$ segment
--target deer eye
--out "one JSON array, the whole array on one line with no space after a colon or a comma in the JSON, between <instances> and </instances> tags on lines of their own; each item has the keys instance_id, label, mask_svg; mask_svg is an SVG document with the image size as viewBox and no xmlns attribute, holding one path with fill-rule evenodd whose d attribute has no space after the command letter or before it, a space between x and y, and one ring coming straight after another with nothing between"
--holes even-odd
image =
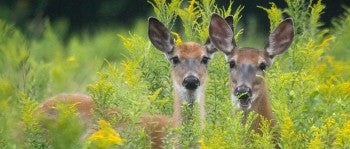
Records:
<instances>
[{"instance_id":1,"label":"deer eye","mask_svg":"<svg viewBox=\"0 0 350 149\"><path fill-rule=\"evenodd\" d=\"M208 64L210 58L208 57L203 57L201 61L201 63L206 64L204 65Z\"/></svg>"},{"instance_id":2,"label":"deer eye","mask_svg":"<svg viewBox=\"0 0 350 149\"><path fill-rule=\"evenodd\" d=\"M173 57L170 59L174 65L176 65L180 63L180 59L177 57Z\"/></svg>"},{"instance_id":3,"label":"deer eye","mask_svg":"<svg viewBox=\"0 0 350 149\"><path fill-rule=\"evenodd\" d=\"M235 61L231 61L230 63L229 61L229 65L231 69L235 67L236 65Z\"/></svg>"},{"instance_id":4,"label":"deer eye","mask_svg":"<svg viewBox=\"0 0 350 149\"><path fill-rule=\"evenodd\" d=\"M260 63L259 68L261 70L265 70L267 67L268 66L264 63Z\"/></svg>"}]
</instances>

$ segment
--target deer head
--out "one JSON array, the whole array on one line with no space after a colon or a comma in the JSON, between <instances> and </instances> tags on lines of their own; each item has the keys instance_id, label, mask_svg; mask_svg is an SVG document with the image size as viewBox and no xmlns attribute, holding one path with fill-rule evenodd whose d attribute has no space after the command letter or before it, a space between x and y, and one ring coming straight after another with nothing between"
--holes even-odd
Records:
<instances>
[{"instance_id":1,"label":"deer head","mask_svg":"<svg viewBox=\"0 0 350 149\"><path fill-rule=\"evenodd\" d=\"M260 50L252 48L241 48L237 47L234 37L233 28L223 18L216 14L212 14L209 30L209 36L211 41L216 48L224 53L230 69L231 99L235 107L249 110L251 108L258 105L260 98L267 98L267 88L263 78L265 76L266 70L272 65L274 58L287 50L292 43L294 35L293 20L291 19L286 19L280 23L276 29L269 35L268 40L263 50Z\"/></svg>"},{"instance_id":2,"label":"deer head","mask_svg":"<svg viewBox=\"0 0 350 149\"><path fill-rule=\"evenodd\" d=\"M181 92L180 95L186 99L184 100L189 100L198 98L200 97L184 97L187 96L191 96L190 92L196 92L198 91L203 92L203 87L206 81L207 75L207 69L208 63L212 57L213 53L217 50L213 46L209 41L202 45L194 42L189 42L183 43L179 45L175 45L174 40L169 31L160 21L150 16L149 21L148 35L151 42L157 49L164 53L166 57L172 66L172 75L174 82L174 86L176 91ZM199 96L199 94L192 94L195 96ZM194 101L188 101L190 103Z\"/></svg>"}]
</instances>

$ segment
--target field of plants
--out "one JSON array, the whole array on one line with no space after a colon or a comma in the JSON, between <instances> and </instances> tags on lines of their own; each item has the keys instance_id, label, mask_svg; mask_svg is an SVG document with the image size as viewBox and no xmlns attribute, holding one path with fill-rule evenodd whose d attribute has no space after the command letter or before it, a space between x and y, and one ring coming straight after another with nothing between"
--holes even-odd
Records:
<instances>
[{"instance_id":1,"label":"field of plants","mask_svg":"<svg viewBox=\"0 0 350 149\"><path fill-rule=\"evenodd\" d=\"M147 37L147 17L135 23L133 29L129 31L119 28L102 28L92 36L88 34L69 38L66 45L61 35L65 28L62 24L52 24L47 20L42 37L33 39L25 36L13 25L0 20L0 148L150 148L149 135L138 126L140 116L144 113L167 115L171 117L173 110L173 83L170 74L171 66L162 53L153 46ZM350 148L350 9L342 16L333 20L332 27L324 28L319 20L325 8L321 0L286 0L287 8L279 8L273 3L267 8L257 6L257 9L262 9L268 14L271 31L287 16L293 18L295 30L294 41L288 51L276 59L264 78L268 85L272 107L277 124L273 131L269 131L268 127L262 127L263 136L249 130L249 126L241 123L242 114L235 111L230 101L229 82L229 68L222 52L216 52L208 67L209 80L206 88L205 99L206 114L204 131L200 127L196 112L192 121L174 129L166 128L167 135L164 141L165 148L173 148L174 144L181 144L185 149L197 146L204 148L274 148L276 143L282 148ZM153 0L148 3L153 6L155 16L171 30L177 44L188 41L204 43L208 36L208 28L211 14L215 12L224 17L234 15L235 38L239 47L247 46L262 49L267 38L258 31L261 29L249 28L240 25L241 13L243 5L232 11L233 1L225 8L217 7L215 0L188 1L178 0ZM40 117L36 115L38 105L46 99L61 93L83 93L91 96L97 107L94 113L96 119L95 124L98 129L88 134L80 122L74 106L58 105L59 114L54 123L42 128ZM122 130L111 129L124 117L128 117L128 127ZM104 113L117 107L123 110L118 117L110 118ZM272 140L274 132L278 132L279 136L274 144ZM174 137L177 133L181 137Z\"/></svg>"}]
</instances>

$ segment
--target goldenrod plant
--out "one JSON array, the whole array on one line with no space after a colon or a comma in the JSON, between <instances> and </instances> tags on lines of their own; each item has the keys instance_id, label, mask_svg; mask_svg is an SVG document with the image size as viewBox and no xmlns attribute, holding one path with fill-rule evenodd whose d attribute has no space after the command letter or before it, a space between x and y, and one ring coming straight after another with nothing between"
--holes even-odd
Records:
<instances>
[{"instance_id":1,"label":"goldenrod plant","mask_svg":"<svg viewBox=\"0 0 350 149\"><path fill-rule=\"evenodd\" d=\"M42 37L35 39L27 38L13 25L0 20L0 148L151 148L150 137L145 129L139 127L142 122L140 118L144 114L155 115L159 114L171 117L173 110L173 83L170 75L171 67L162 53L155 49L147 37L147 18L141 18L130 32L120 29L105 29L98 31L91 37L86 34L80 36L74 35L64 43L60 33L65 24L46 21ZM263 78L267 83L276 125L272 132L268 127L270 122L264 121L261 128L261 135L251 130L250 125L258 115L253 113L249 115L246 122L242 123L243 112L237 112L230 101L229 70L224 55L217 51L208 66L209 79L207 83L205 105L206 109L205 128L200 128L198 112L194 112L193 119L177 128L165 127L166 136L163 140L163 148L173 148L179 146L186 148L198 147L205 148L273 148L277 146L281 148L350 148L350 65L348 46L349 42L350 20L349 7L342 17L333 19L333 26L329 28L321 27L320 17L324 12L325 6L322 0L285 0L287 7L282 9L272 1L269 7L256 6L256 9L265 10L270 21L270 30L274 29L283 20L287 17L293 18L295 33L294 40L288 52L275 59L272 67L266 72L267 76ZM249 36L261 37L260 32L249 35L254 28L240 26L241 13L245 6L237 6L233 0L223 7L218 7L215 0L169 0L148 0L154 11L151 15L160 20L172 32L176 45L189 40L204 44L208 36L208 28L211 14L216 13L224 17L234 15L233 27L236 41L262 49L264 45L256 45L256 43L263 43L266 38L261 38L262 42L250 41ZM92 128L87 130L79 119L76 107L72 105L58 104L56 109L60 114L53 119L43 119L37 112L38 106L44 99L62 92L82 92L91 96L96 106ZM190 108L184 108L183 113L189 113ZM247 33L247 38L241 36L243 32ZM118 115L112 112L117 109Z\"/></svg>"},{"instance_id":2,"label":"goldenrod plant","mask_svg":"<svg viewBox=\"0 0 350 149\"><path fill-rule=\"evenodd\" d=\"M88 139L90 141L98 148L110 148L114 145L121 145L125 140L120 137L120 136L113 127L109 123L104 120L99 120L99 130L93 133Z\"/></svg>"},{"instance_id":3,"label":"goldenrod plant","mask_svg":"<svg viewBox=\"0 0 350 149\"><path fill-rule=\"evenodd\" d=\"M276 9L274 4L271 4L271 8L262 8L271 16L277 16L281 14L273 14L284 12L295 20L295 27L296 31L295 41L292 45L288 54L277 60L275 66L271 69L267 78L269 85L273 108L280 127L281 137L278 145L284 148L313 148L321 146L328 148L344 148L349 147L349 144L336 143L337 138L342 137L342 132L349 120L345 115L349 112L344 105L348 105L349 93L343 89L349 82L349 78L347 74L349 66L343 62L334 60L334 55L329 55L333 49L334 43L344 39L338 38L336 34L329 34L329 30L339 30L339 27L328 29L322 29L319 19L322 14L325 7L321 0L313 1L305 1L301 0L295 1L287 1L288 7L280 11L272 11L272 9ZM276 20L270 17L272 24L282 18L275 18ZM337 91L331 92L335 86ZM306 143L300 143L301 141Z\"/></svg>"}]
</instances>

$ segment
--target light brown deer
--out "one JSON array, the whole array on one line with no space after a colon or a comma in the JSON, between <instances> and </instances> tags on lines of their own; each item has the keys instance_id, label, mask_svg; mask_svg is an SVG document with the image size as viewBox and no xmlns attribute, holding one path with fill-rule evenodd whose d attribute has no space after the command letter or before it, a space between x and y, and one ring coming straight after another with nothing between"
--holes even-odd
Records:
<instances>
[{"instance_id":1,"label":"light brown deer","mask_svg":"<svg viewBox=\"0 0 350 149\"><path fill-rule=\"evenodd\" d=\"M246 117L250 111L253 111L267 119L270 123L271 129L275 124L269 100L267 85L264 80L266 69L272 65L274 59L277 55L281 54L287 50L293 41L294 36L293 19L286 19L280 23L276 29L269 35L268 40L263 50L259 50L252 48L241 48L237 47L234 37L233 27L228 24L223 18L216 14L212 14L209 30L209 36L211 41L215 47L224 53L230 69L230 86L231 90L230 93L233 106L244 111L245 117L243 121L245 121ZM254 130L260 133L259 129L260 127L260 116L253 123L251 127Z\"/></svg>"},{"instance_id":2,"label":"light brown deer","mask_svg":"<svg viewBox=\"0 0 350 149\"><path fill-rule=\"evenodd\" d=\"M151 41L154 46L161 51L164 52L167 58L172 63L172 74L175 92L174 103L174 112L172 120L166 116L162 115L152 115L146 114L142 116L140 120L141 122L140 126L143 127L151 138L152 144L152 148L163 148L163 139L165 138L166 134L163 129L172 121L173 122L172 127L177 127L182 124L183 119L181 115L181 108L184 102L187 102L192 107L195 101L199 99L200 116L203 124L205 114L204 105L204 89L207 77L207 66L209 61L216 49L211 44L209 40L203 45L198 44L193 42L189 42L176 46L168 30L161 22L151 16L149 19L149 29L148 34ZM83 94L61 94L44 101L39 107L39 111L49 117L54 117L58 114L56 110L57 103L61 103L75 106L84 124L87 126L93 123L93 112L96 107L91 97ZM105 114L110 114L117 117L120 110L120 108Z\"/></svg>"},{"instance_id":3,"label":"light brown deer","mask_svg":"<svg viewBox=\"0 0 350 149\"><path fill-rule=\"evenodd\" d=\"M90 96L82 94L61 94L56 96L52 97L40 104L38 108L38 112L39 116L43 119L41 119L41 123L45 128L45 125L54 122L55 117L59 114L57 110L57 104L63 104L69 106L74 105L79 116L81 120L81 124L86 128L87 134L84 135L89 135L96 129L94 125L96 123L93 112L97 108L94 102ZM167 116L163 115L155 115L145 114L140 117L140 125L137 126L145 130L149 137L151 142L152 148L163 148L163 140L166 136L166 131L165 133L164 128L170 126L170 120ZM123 130L124 128L128 127L129 120L126 118L117 122L115 128L119 130ZM122 109L114 109L106 112L106 116L110 118L118 117ZM87 136L84 136L83 139L86 139ZM52 121L46 121L48 120L54 120Z\"/></svg>"},{"instance_id":4,"label":"light brown deer","mask_svg":"<svg viewBox=\"0 0 350 149\"><path fill-rule=\"evenodd\" d=\"M174 105L173 118L174 128L182 124L183 120L188 119L183 117L181 113L183 104L185 102L187 102L191 108L197 99L199 103L199 111L201 123L201 127L204 127L205 108L204 105L204 96L205 86L207 78L207 65L213 54L216 50L209 41L209 40L203 45L193 42L189 42L183 43L179 45L175 45L174 40L169 31L162 23L155 18L151 17L149 19L149 28L148 32L149 38L152 43L156 48L164 53L166 57L172 65L172 74L174 89Z\"/></svg>"},{"instance_id":5,"label":"light brown deer","mask_svg":"<svg viewBox=\"0 0 350 149\"><path fill-rule=\"evenodd\" d=\"M43 116L51 117L55 117L59 114L56 108L58 103L59 103L67 105L75 105L76 108L80 118L84 121L86 121L91 122L93 118L93 111L96 107L93 100L92 100L90 96L76 93L77 94L62 94L52 97L40 104L38 109L40 113L44 113L45 115Z\"/></svg>"}]
</instances>

